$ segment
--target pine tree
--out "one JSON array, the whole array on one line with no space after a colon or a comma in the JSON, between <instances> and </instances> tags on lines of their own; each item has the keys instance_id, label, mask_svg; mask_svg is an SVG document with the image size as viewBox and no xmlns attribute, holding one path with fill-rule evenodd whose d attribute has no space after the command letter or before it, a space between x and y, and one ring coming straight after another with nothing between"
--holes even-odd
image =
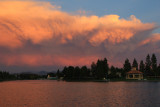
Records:
<instances>
[{"instance_id":1,"label":"pine tree","mask_svg":"<svg viewBox=\"0 0 160 107\"><path fill-rule=\"evenodd\" d=\"M136 59L134 58L132 65L132 67L135 67L137 71L138 69L138 64Z\"/></svg>"},{"instance_id":2,"label":"pine tree","mask_svg":"<svg viewBox=\"0 0 160 107\"><path fill-rule=\"evenodd\" d=\"M111 66L110 71L111 71L110 78L116 78L116 68L113 66Z\"/></svg>"},{"instance_id":3,"label":"pine tree","mask_svg":"<svg viewBox=\"0 0 160 107\"><path fill-rule=\"evenodd\" d=\"M80 76L81 70L77 65L75 68L75 77L78 79L80 79Z\"/></svg>"},{"instance_id":4,"label":"pine tree","mask_svg":"<svg viewBox=\"0 0 160 107\"><path fill-rule=\"evenodd\" d=\"M95 63L93 62L92 61L91 67L91 71L93 76L95 76L96 71L97 67Z\"/></svg>"},{"instance_id":5,"label":"pine tree","mask_svg":"<svg viewBox=\"0 0 160 107\"><path fill-rule=\"evenodd\" d=\"M123 67L124 71L122 74L124 76L125 76L127 71L128 73L131 69L131 65L129 61L129 59L126 59Z\"/></svg>"},{"instance_id":6,"label":"pine tree","mask_svg":"<svg viewBox=\"0 0 160 107\"><path fill-rule=\"evenodd\" d=\"M141 60L140 63L139 70L144 73L145 66L143 60Z\"/></svg>"},{"instance_id":7,"label":"pine tree","mask_svg":"<svg viewBox=\"0 0 160 107\"><path fill-rule=\"evenodd\" d=\"M128 58L127 60L126 58L124 65L123 69L124 67L124 71L128 72L129 71L131 70L131 65Z\"/></svg>"},{"instance_id":8,"label":"pine tree","mask_svg":"<svg viewBox=\"0 0 160 107\"><path fill-rule=\"evenodd\" d=\"M98 58L96 65L96 70L95 74L96 78L99 78L97 79L101 78L101 70L102 72L101 67L102 69L101 65L102 65L100 60Z\"/></svg>"},{"instance_id":9,"label":"pine tree","mask_svg":"<svg viewBox=\"0 0 160 107\"><path fill-rule=\"evenodd\" d=\"M108 75L109 67L108 65L108 62L106 58L105 57L103 63L104 61L104 68L105 70L104 69L105 79Z\"/></svg>"},{"instance_id":10,"label":"pine tree","mask_svg":"<svg viewBox=\"0 0 160 107\"><path fill-rule=\"evenodd\" d=\"M157 68L157 75L160 76L160 63Z\"/></svg>"},{"instance_id":11,"label":"pine tree","mask_svg":"<svg viewBox=\"0 0 160 107\"><path fill-rule=\"evenodd\" d=\"M81 78L86 78L88 74L88 70L86 66L82 66L81 69Z\"/></svg>"},{"instance_id":12,"label":"pine tree","mask_svg":"<svg viewBox=\"0 0 160 107\"><path fill-rule=\"evenodd\" d=\"M150 55L148 54L146 58L145 67L145 75L148 76L152 75L151 70L151 64Z\"/></svg>"},{"instance_id":13,"label":"pine tree","mask_svg":"<svg viewBox=\"0 0 160 107\"><path fill-rule=\"evenodd\" d=\"M108 73L109 67L108 68L108 63L106 58L103 59L105 60L98 60L96 66L97 64L96 69L95 75L96 75L98 79L106 78L106 77Z\"/></svg>"},{"instance_id":14,"label":"pine tree","mask_svg":"<svg viewBox=\"0 0 160 107\"><path fill-rule=\"evenodd\" d=\"M152 53L151 62L152 71L155 72L157 71L157 59L154 53L153 55Z\"/></svg>"},{"instance_id":15,"label":"pine tree","mask_svg":"<svg viewBox=\"0 0 160 107\"><path fill-rule=\"evenodd\" d=\"M56 75L59 80L60 77L60 72L58 68Z\"/></svg>"}]
</instances>

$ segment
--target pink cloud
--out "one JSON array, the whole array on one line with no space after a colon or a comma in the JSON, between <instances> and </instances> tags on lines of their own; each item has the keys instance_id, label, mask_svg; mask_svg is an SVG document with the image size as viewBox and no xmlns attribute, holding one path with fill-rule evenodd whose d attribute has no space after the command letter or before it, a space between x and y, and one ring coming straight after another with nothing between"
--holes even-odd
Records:
<instances>
[{"instance_id":1,"label":"pink cloud","mask_svg":"<svg viewBox=\"0 0 160 107\"><path fill-rule=\"evenodd\" d=\"M10 66L53 66L51 65L58 66L65 66L63 65L70 66L68 65L77 66L81 66L85 65L89 66L90 65L92 61L96 61L99 58L96 56L87 56L83 57L77 56L67 56L63 55L63 56L58 55L60 56L54 55L42 55L38 54L40 55L35 54L31 55L25 54L27 55L23 54L19 54L21 55L3 55L3 59L1 56L1 59L5 65Z\"/></svg>"},{"instance_id":2,"label":"pink cloud","mask_svg":"<svg viewBox=\"0 0 160 107\"><path fill-rule=\"evenodd\" d=\"M34 43L37 44L42 42L43 41L49 40L53 38L60 38L59 41L61 43L65 43L68 41L66 40L71 40L75 37L81 35L81 36L85 36L85 38L87 38L91 45L96 46L102 43L106 40L107 40L112 43L119 43L129 39L134 36L137 32L152 29L156 26L152 23L143 23L138 19L134 16L130 16L129 20L123 19L119 19L119 15L107 15L102 17L94 16L84 16L72 15L68 13L61 11L56 8L58 6L53 6L48 2L23 1L1 1L0 4L0 14L1 18L0 26L3 30L0 31L1 35L0 36L2 39L0 44L1 46L18 47L24 44L22 40L30 40ZM11 41L9 42L6 41Z\"/></svg>"},{"instance_id":3,"label":"pink cloud","mask_svg":"<svg viewBox=\"0 0 160 107\"><path fill-rule=\"evenodd\" d=\"M143 45L150 43L155 43L159 41L160 41L160 34L158 33L154 33L156 34L153 34L148 38L144 40L139 43L140 46Z\"/></svg>"},{"instance_id":4,"label":"pink cloud","mask_svg":"<svg viewBox=\"0 0 160 107\"><path fill-rule=\"evenodd\" d=\"M132 48L132 52L135 49L133 45L136 45L140 42L136 44L131 40L138 36L143 36L138 33L144 32L151 31L156 28L156 23L144 23L139 19L132 15L127 19L120 18L120 16L116 15L106 15L101 17L94 15L86 16L88 15L83 15L71 14L60 10L60 6L53 5L48 2L26 1L0 1L0 48L4 48L11 53L3 52L0 55L1 59L0 63L10 66L12 65L19 66L23 65L30 66L43 66L62 65L60 66L69 65L81 65L90 65L92 61L95 61L99 58L112 56L114 60L115 55L123 52L124 51L130 51ZM147 39L145 36L140 44L143 45L149 42L156 42L160 39L158 34L153 34L153 36ZM109 61L113 64L114 64L114 61ZM84 10L81 12L85 14ZM129 42L127 45L124 43ZM119 64L119 60L117 63Z\"/></svg>"}]
</instances>

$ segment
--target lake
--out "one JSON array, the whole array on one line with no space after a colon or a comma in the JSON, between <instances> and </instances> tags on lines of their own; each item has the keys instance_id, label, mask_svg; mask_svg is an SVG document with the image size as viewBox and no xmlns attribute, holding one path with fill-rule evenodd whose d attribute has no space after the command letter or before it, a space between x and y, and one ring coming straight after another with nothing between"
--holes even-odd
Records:
<instances>
[{"instance_id":1,"label":"lake","mask_svg":"<svg viewBox=\"0 0 160 107\"><path fill-rule=\"evenodd\" d=\"M46 80L26 80L22 81L14 81L0 82L0 107L160 107L160 82L105 82L107 83L99 82L66 82L62 81Z\"/></svg>"}]
</instances>

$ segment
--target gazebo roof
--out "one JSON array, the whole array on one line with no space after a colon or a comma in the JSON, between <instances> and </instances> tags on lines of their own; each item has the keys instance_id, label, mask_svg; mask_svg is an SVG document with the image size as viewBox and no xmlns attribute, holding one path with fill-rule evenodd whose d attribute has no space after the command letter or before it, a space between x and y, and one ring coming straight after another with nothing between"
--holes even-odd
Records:
<instances>
[{"instance_id":1,"label":"gazebo roof","mask_svg":"<svg viewBox=\"0 0 160 107\"><path fill-rule=\"evenodd\" d=\"M128 74L142 74L142 72L136 70L132 70L128 72L126 73Z\"/></svg>"}]
</instances>

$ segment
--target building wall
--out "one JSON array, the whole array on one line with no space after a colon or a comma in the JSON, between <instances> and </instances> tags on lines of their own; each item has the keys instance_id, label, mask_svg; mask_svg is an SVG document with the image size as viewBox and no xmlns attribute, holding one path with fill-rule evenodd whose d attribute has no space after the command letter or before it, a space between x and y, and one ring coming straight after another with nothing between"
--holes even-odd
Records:
<instances>
[{"instance_id":1,"label":"building wall","mask_svg":"<svg viewBox=\"0 0 160 107\"><path fill-rule=\"evenodd\" d=\"M143 79L143 74L127 74L126 77L126 79Z\"/></svg>"}]
</instances>

